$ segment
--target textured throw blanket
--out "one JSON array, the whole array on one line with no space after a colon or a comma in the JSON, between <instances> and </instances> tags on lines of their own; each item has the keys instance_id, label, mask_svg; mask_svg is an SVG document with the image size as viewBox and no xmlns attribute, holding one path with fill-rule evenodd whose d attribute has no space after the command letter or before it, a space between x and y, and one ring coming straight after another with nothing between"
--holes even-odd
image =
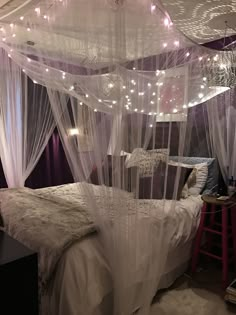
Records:
<instances>
[{"instance_id":1,"label":"textured throw blanket","mask_svg":"<svg viewBox=\"0 0 236 315\"><path fill-rule=\"evenodd\" d=\"M132 195L124 191L104 186L96 186L83 183L77 183L34 190L26 188L16 189L0 189L0 213L4 223L4 230L11 236L16 239L29 248L38 253L39 265L39 276L41 288L45 288L52 275L58 261L66 249L75 242L78 241L97 230L92 218L93 208L99 211L100 215L104 214L107 220L111 220L113 216L113 211L117 205L120 207L120 198L123 200L132 197ZM93 197L88 197L90 191Z\"/></svg>"},{"instance_id":2,"label":"textured throw blanket","mask_svg":"<svg viewBox=\"0 0 236 315\"><path fill-rule=\"evenodd\" d=\"M95 227L90 217L85 199L81 196L77 203L51 195L45 196L30 189L25 188L21 189L12 189L0 191L1 209L1 213L4 223L4 230L10 235L34 251L38 251L39 267L39 276L43 287L47 283L60 257L66 248L74 242L95 231Z\"/></svg>"}]
</instances>

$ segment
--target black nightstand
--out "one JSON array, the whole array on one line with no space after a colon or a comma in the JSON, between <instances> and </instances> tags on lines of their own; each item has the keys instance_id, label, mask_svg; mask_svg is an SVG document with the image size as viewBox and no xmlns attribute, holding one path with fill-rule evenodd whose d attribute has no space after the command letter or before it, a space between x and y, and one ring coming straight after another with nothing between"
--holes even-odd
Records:
<instances>
[{"instance_id":1,"label":"black nightstand","mask_svg":"<svg viewBox=\"0 0 236 315\"><path fill-rule=\"evenodd\" d=\"M17 314L32 315L38 315L38 269L37 254L33 252L17 241L5 233L0 230L0 314L5 315L13 315Z\"/></svg>"}]
</instances>

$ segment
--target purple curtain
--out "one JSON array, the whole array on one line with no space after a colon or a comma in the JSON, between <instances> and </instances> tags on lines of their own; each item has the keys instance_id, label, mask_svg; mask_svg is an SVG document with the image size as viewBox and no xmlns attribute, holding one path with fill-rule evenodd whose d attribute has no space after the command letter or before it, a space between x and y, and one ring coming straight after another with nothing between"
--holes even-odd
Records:
<instances>
[{"instance_id":1,"label":"purple curtain","mask_svg":"<svg viewBox=\"0 0 236 315\"><path fill-rule=\"evenodd\" d=\"M60 185L68 183L73 182L73 178L68 164L66 158L59 136L57 129L56 128L50 139L48 144L45 149L38 163L33 171L26 181L26 187L33 188L41 188L51 186ZM0 188L5 188L7 186L1 162L0 164Z\"/></svg>"}]
</instances>

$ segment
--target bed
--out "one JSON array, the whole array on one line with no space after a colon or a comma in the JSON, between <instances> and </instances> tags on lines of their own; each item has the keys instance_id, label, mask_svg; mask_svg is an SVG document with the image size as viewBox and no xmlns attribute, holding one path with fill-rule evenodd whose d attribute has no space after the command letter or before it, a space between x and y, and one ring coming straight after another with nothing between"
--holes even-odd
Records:
<instances>
[{"instance_id":1,"label":"bed","mask_svg":"<svg viewBox=\"0 0 236 315\"><path fill-rule=\"evenodd\" d=\"M39 260L40 282L42 301L41 307L43 315L58 315L111 314L112 288L109 265L104 254L104 250L95 227L87 212L83 184L71 184L35 190L27 189L4 190L0 192L1 206L1 214L4 224L4 229L12 236L31 248L39 252ZM128 209L130 218L138 208L140 222L147 218L156 224L159 220L164 220L168 223L165 227L167 233L171 234L171 242L166 263L157 289L168 287L179 276L185 271L191 255L192 242L198 226L200 210L202 205L201 196L191 196L176 202L174 212L171 200L165 201L165 205L161 200L138 200L130 193L109 187L97 186L92 185L97 204L101 203L104 209L104 191L106 198L106 202L109 209L114 201L114 189L118 197L122 196L122 200ZM142 280L142 274L141 270L136 270L138 283L134 283L134 287L137 292L137 296L133 306L134 310L139 308L138 287ZM147 251L143 260L144 265L150 257ZM82 228L77 227L82 221ZM142 228L142 223L139 227L141 234ZM109 211L109 215L114 215ZM80 210L78 215L78 206Z\"/></svg>"}]
</instances>

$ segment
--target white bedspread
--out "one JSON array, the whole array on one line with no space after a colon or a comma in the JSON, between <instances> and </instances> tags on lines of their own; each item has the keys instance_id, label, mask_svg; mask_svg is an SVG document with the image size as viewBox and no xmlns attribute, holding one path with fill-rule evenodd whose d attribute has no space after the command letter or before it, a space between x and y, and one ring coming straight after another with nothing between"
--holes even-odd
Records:
<instances>
[{"instance_id":1,"label":"white bedspread","mask_svg":"<svg viewBox=\"0 0 236 315\"><path fill-rule=\"evenodd\" d=\"M49 300L44 305L50 304L50 314L43 310L43 315L65 315L104 314L110 315L109 295L112 291L109 266L104 253L104 249L96 235L88 236L95 230L95 226L91 220L91 215L96 209L111 225L112 229L122 226L127 233L120 233L120 247L124 249L130 243L130 235L135 238L139 248L135 253L135 262L140 261L133 270L137 284L142 282L145 267L151 259L158 260L161 252L161 241L158 237L158 230L160 226L164 226L164 235L171 237L169 248L175 248L193 238L197 229L202 202L200 197L191 197L176 202L169 200L140 200L134 199L132 194L120 190L102 186L92 186L95 204L91 203L86 196L86 190L83 184L71 184L25 192L11 191L10 198L2 198L10 193L0 192L1 211L7 231L14 237L39 253L45 252L45 247L47 254L40 257L40 269L43 277L47 280L53 277L48 288L48 294ZM152 240L157 246L156 250L151 249L148 243L149 239L143 236L143 230L151 227L154 234ZM64 222L72 224L73 230L68 229L67 223L65 228ZM57 271L53 274L53 267L58 260ZM57 229L53 229L55 219ZM42 227L36 226L39 221ZM31 223L36 227L30 228ZM56 259L52 260L56 252ZM67 216L71 216L68 222ZM130 247L127 251L130 255ZM25 200L23 195L28 196ZM133 256L131 252L131 263Z\"/></svg>"},{"instance_id":2,"label":"white bedspread","mask_svg":"<svg viewBox=\"0 0 236 315\"><path fill-rule=\"evenodd\" d=\"M50 306L51 314L64 315L82 315L86 313L95 315L110 315L112 305L110 305L112 290L112 283L110 277L110 269L104 251L102 244L97 236L93 235L73 245L67 251L62 257L48 294L50 297ZM168 272L183 262L186 263L189 258L191 247L191 243L196 232L199 220L199 216L202 203L200 196L181 200L176 203L171 201L149 200L134 200L132 195L122 191L126 206L126 212L133 213L138 209L141 218L150 217L155 220L166 220L169 224L166 225L165 233L172 235L171 242L169 249L170 253L169 258L164 273ZM73 184L53 187L38 190L44 194L51 194L71 200L76 197L79 188ZM139 285L143 275L140 269L136 270L137 280L135 291L137 296L136 303L139 301ZM145 264L150 258L150 254L146 248L142 263ZM101 187L95 186L94 194L101 195ZM142 225L138 226L140 235L142 235ZM140 245L144 250L146 244ZM139 305L134 303L134 309ZM112 188L107 189L112 193ZM159 249L156 253L160 253Z\"/></svg>"}]
</instances>

